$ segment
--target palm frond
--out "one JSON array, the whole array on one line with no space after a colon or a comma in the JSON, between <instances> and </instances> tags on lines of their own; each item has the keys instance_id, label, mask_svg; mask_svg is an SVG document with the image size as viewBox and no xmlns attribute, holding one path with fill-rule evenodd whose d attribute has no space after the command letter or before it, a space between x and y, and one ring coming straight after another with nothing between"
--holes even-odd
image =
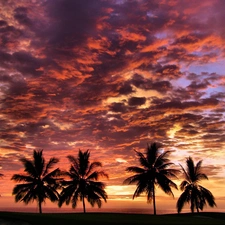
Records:
<instances>
[{"instance_id":1,"label":"palm frond","mask_svg":"<svg viewBox=\"0 0 225 225\"><path fill-rule=\"evenodd\" d=\"M154 142L149 145L148 143L146 151L148 164L152 166L153 165L154 165L156 161L159 154L159 150L162 145L158 143Z\"/></svg>"},{"instance_id":2,"label":"palm frond","mask_svg":"<svg viewBox=\"0 0 225 225\"><path fill-rule=\"evenodd\" d=\"M180 186L180 190L183 191L190 183L186 180L185 180L181 182Z\"/></svg>"},{"instance_id":3,"label":"palm frond","mask_svg":"<svg viewBox=\"0 0 225 225\"><path fill-rule=\"evenodd\" d=\"M77 185L71 184L72 183L68 184L65 188L64 187L61 193L60 194L59 200L58 204L60 208L64 202L65 202L67 206L70 202L73 195L77 188Z\"/></svg>"},{"instance_id":4,"label":"palm frond","mask_svg":"<svg viewBox=\"0 0 225 225\"><path fill-rule=\"evenodd\" d=\"M93 170L99 167L102 167L102 163L100 162L99 162L95 161L97 162L92 162L89 167L87 172L86 173L87 178L90 174L90 172L91 174Z\"/></svg>"},{"instance_id":5,"label":"palm frond","mask_svg":"<svg viewBox=\"0 0 225 225\"><path fill-rule=\"evenodd\" d=\"M93 189L93 191L101 190L105 191L104 190L106 186L107 185L103 182L97 181L90 181L88 187Z\"/></svg>"},{"instance_id":6,"label":"palm frond","mask_svg":"<svg viewBox=\"0 0 225 225\"><path fill-rule=\"evenodd\" d=\"M29 175L33 177L37 177L38 175L34 165L33 162L25 158L20 158L20 160L24 166L24 171L28 173Z\"/></svg>"},{"instance_id":7,"label":"palm frond","mask_svg":"<svg viewBox=\"0 0 225 225\"><path fill-rule=\"evenodd\" d=\"M123 181L123 184L135 184L141 180L142 178L143 177L139 174L138 174L131 176L127 178Z\"/></svg>"},{"instance_id":8,"label":"palm frond","mask_svg":"<svg viewBox=\"0 0 225 225\"><path fill-rule=\"evenodd\" d=\"M187 172L191 181L194 182L195 182L196 178L195 173L195 166L192 158L190 157L188 157L186 161L187 167Z\"/></svg>"},{"instance_id":9,"label":"palm frond","mask_svg":"<svg viewBox=\"0 0 225 225\"><path fill-rule=\"evenodd\" d=\"M51 202L55 202L59 200L59 194L56 190L56 189L48 185L49 186L44 186L43 193L45 193L47 199L48 198Z\"/></svg>"},{"instance_id":10,"label":"palm frond","mask_svg":"<svg viewBox=\"0 0 225 225\"><path fill-rule=\"evenodd\" d=\"M134 166L129 166L131 167L127 167L126 170L127 172L131 172L140 174L146 172L146 170L142 168Z\"/></svg>"},{"instance_id":11,"label":"palm frond","mask_svg":"<svg viewBox=\"0 0 225 225\"><path fill-rule=\"evenodd\" d=\"M29 191L29 190L33 189L33 184L31 183L27 183L25 184L20 184L16 185L13 189L13 192L11 193L16 194Z\"/></svg>"},{"instance_id":12,"label":"palm frond","mask_svg":"<svg viewBox=\"0 0 225 225\"><path fill-rule=\"evenodd\" d=\"M59 180L57 178L61 176L62 175L60 170L61 169L57 168L56 169L47 174L43 177L43 181L49 182L47 181L51 179Z\"/></svg>"},{"instance_id":13,"label":"palm frond","mask_svg":"<svg viewBox=\"0 0 225 225\"><path fill-rule=\"evenodd\" d=\"M146 168L150 167L149 166L149 164L146 158L143 154L144 153L139 152L135 150L134 150L139 158L139 161L142 166Z\"/></svg>"},{"instance_id":14,"label":"palm frond","mask_svg":"<svg viewBox=\"0 0 225 225\"><path fill-rule=\"evenodd\" d=\"M196 181L198 181L198 182L202 180L208 180L208 179L207 175L202 173L198 173L197 175L196 173Z\"/></svg>"},{"instance_id":15,"label":"palm frond","mask_svg":"<svg viewBox=\"0 0 225 225\"><path fill-rule=\"evenodd\" d=\"M79 169L79 173L81 176L85 176L89 167L89 162L90 164L89 159L90 154L89 150L88 150L84 152L83 153L80 149L78 155Z\"/></svg>"},{"instance_id":16,"label":"palm frond","mask_svg":"<svg viewBox=\"0 0 225 225\"><path fill-rule=\"evenodd\" d=\"M31 202L33 202L36 198L33 194L32 192L27 192L23 197L22 201L27 205L28 204Z\"/></svg>"},{"instance_id":17,"label":"palm frond","mask_svg":"<svg viewBox=\"0 0 225 225\"><path fill-rule=\"evenodd\" d=\"M140 195L141 194L146 191L147 183L145 182L143 182L140 180L137 185L137 187L133 195L133 200L135 197L139 197Z\"/></svg>"},{"instance_id":18,"label":"palm frond","mask_svg":"<svg viewBox=\"0 0 225 225\"><path fill-rule=\"evenodd\" d=\"M34 180L34 178L33 177L21 174L14 174L11 179L12 180L16 181L17 182L33 182Z\"/></svg>"},{"instance_id":19,"label":"palm frond","mask_svg":"<svg viewBox=\"0 0 225 225\"><path fill-rule=\"evenodd\" d=\"M107 174L103 171L94 171L93 173L89 174L89 176L85 179L90 180L96 180L97 181L98 180L100 176L108 178L108 174Z\"/></svg>"},{"instance_id":20,"label":"palm frond","mask_svg":"<svg viewBox=\"0 0 225 225\"><path fill-rule=\"evenodd\" d=\"M51 169L55 164L59 162L59 159L54 157L52 158L51 158L47 164L44 173L43 171L43 176L45 176L48 172L49 174L49 169Z\"/></svg>"},{"instance_id":21,"label":"palm frond","mask_svg":"<svg viewBox=\"0 0 225 225\"><path fill-rule=\"evenodd\" d=\"M216 206L215 199L212 193L207 189L201 186L200 187L202 197L206 200L210 207L212 207Z\"/></svg>"},{"instance_id":22,"label":"palm frond","mask_svg":"<svg viewBox=\"0 0 225 225\"><path fill-rule=\"evenodd\" d=\"M176 184L171 180L166 177L165 175L158 173L156 177L157 183L159 186L166 194L174 196L173 192L172 191L171 187L177 189L178 189Z\"/></svg>"},{"instance_id":23,"label":"palm frond","mask_svg":"<svg viewBox=\"0 0 225 225\"><path fill-rule=\"evenodd\" d=\"M153 192L155 188L155 184L151 182L150 184L149 182L145 190L147 195L147 203L151 203L153 198Z\"/></svg>"},{"instance_id":24,"label":"palm frond","mask_svg":"<svg viewBox=\"0 0 225 225\"><path fill-rule=\"evenodd\" d=\"M101 200L97 195L93 194L93 196L89 196L88 198L88 202L92 205L90 206L94 207L96 203L99 209L100 207L101 209L102 201Z\"/></svg>"},{"instance_id":25,"label":"palm frond","mask_svg":"<svg viewBox=\"0 0 225 225\"><path fill-rule=\"evenodd\" d=\"M67 156L67 157L70 162L77 171L79 170L79 165L78 161L74 156L70 155Z\"/></svg>"},{"instance_id":26,"label":"palm frond","mask_svg":"<svg viewBox=\"0 0 225 225\"><path fill-rule=\"evenodd\" d=\"M179 214L182 210L186 202L187 203L188 203L190 198L189 193L188 191L184 191L180 196L178 199L176 206L178 212Z\"/></svg>"},{"instance_id":27,"label":"palm frond","mask_svg":"<svg viewBox=\"0 0 225 225\"><path fill-rule=\"evenodd\" d=\"M161 174L166 175L168 177L178 178L177 175L179 172L180 174L180 171L176 169L161 169L163 170L159 170Z\"/></svg>"},{"instance_id":28,"label":"palm frond","mask_svg":"<svg viewBox=\"0 0 225 225\"><path fill-rule=\"evenodd\" d=\"M79 178L80 177L79 170L78 170L73 166L75 165L71 165L70 170L69 168L69 173L67 175L73 179L75 178Z\"/></svg>"},{"instance_id":29,"label":"palm frond","mask_svg":"<svg viewBox=\"0 0 225 225\"><path fill-rule=\"evenodd\" d=\"M161 167L165 167L170 164L169 161L170 160L166 157L172 152L170 151L166 151L164 152L157 157L156 156L155 163L155 167L159 168Z\"/></svg>"},{"instance_id":30,"label":"palm frond","mask_svg":"<svg viewBox=\"0 0 225 225\"><path fill-rule=\"evenodd\" d=\"M100 199L102 198L106 203L108 197L107 194L104 189L105 188L105 184L102 182L92 182L87 188L87 194L88 198L92 198L93 194L94 195Z\"/></svg>"},{"instance_id":31,"label":"palm frond","mask_svg":"<svg viewBox=\"0 0 225 225\"><path fill-rule=\"evenodd\" d=\"M39 150L39 151L34 150L33 155L34 162L33 160L33 162L37 175L40 176L44 173L43 172L45 164L45 160L42 153L43 153L43 150Z\"/></svg>"},{"instance_id":32,"label":"palm frond","mask_svg":"<svg viewBox=\"0 0 225 225\"><path fill-rule=\"evenodd\" d=\"M197 162L195 168L195 174L197 174L201 173L202 166L201 168L203 160L201 160Z\"/></svg>"},{"instance_id":33,"label":"palm frond","mask_svg":"<svg viewBox=\"0 0 225 225\"><path fill-rule=\"evenodd\" d=\"M79 191L75 191L71 199L72 204L72 208L76 208L78 199L80 195L80 192Z\"/></svg>"},{"instance_id":34,"label":"palm frond","mask_svg":"<svg viewBox=\"0 0 225 225\"><path fill-rule=\"evenodd\" d=\"M189 174L184 168L181 164L179 164L184 174L186 180L190 183L192 182L191 178L190 178Z\"/></svg>"}]
</instances>

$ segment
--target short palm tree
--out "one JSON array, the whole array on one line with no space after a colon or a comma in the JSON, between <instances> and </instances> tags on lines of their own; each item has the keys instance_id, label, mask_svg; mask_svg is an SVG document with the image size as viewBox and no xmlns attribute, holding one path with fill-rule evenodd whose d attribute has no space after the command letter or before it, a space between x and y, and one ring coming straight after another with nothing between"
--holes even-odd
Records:
<instances>
[{"instance_id":1,"label":"short palm tree","mask_svg":"<svg viewBox=\"0 0 225 225\"><path fill-rule=\"evenodd\" d=\"M165 151L161 153L161 144L155 142L150 145L147 145L146 153L144 155L140 152L136 151L141 167L133 166L128 167L125 171L136 173L136 174L124 180L124 184L136 184L137 187L133 195L133 199L139 196L143 193L147 193L147 201L149 204L153 199L154 215L156 215L155 187L159 186L166 194L174 196L171 188L177 188L177 185L169 178L176 178L176 174L180 171L175 169L168 168L173 165L167 157L170 153L170 151Z\"/></svg>"},{"instance_id":2,"label":"short palm tree","mask_svg":"<svg viewBox=\"0 0 225 225\"><path fill-rule=\"evenodd\" d=\"M200 208L202 211L207 202L209 206L212 207L216 206L216 205L214 197L210 191L199 184L200 181L204 179L208 179L207 175L202 172L202 160L198 161L196 165L195 166L193 160L190 156L186 161L187 166L186 170L180 165L183 171L185 178L186 179L181 182L180 187L181 191L183 191L177 202L177 210L179 214L186 203L190 203L190 208L192 213L194 213L195 208L196 209L198 213Z\"/></svg>"},{"instance_id":3,"label":"short palm tree","mask_svg":"<svg viewBox=\"0 0 225 225\"><path fill-rule=\"evenodd\" d=\"M42 153L43 153L43 150L38 151L34 150L33 153L33 160L30 160L24 157L20 159L24 167L24 174L14 174L11 179L17 182L22 183L16 185L13 190L13 195L15 195L15 202L23 201L26 205L27 204L36 200L38 204L39 213L42 213L42 204L47 198L53 202L58 201L59 197L57 190L59 186L60 177L60 172L59 168L55 169L56 170L49 171L59 160L53 157L46 163Z\"/></svg>"},{"instance_id":4,"label":"short palm tree","mask_svg":"<svg viewBox=\"0 0 225 225\"><path fill-rule=\"evenodd\" d=\"M1 172L0 174L0 178L4 176Z\"/></svg>"},{"instance_id":5,"label":"short palm tree","mask_svg":"<svg viewBox=\"0 0 225 225\"><path fill-rule=\"evenodd\" d=\"M69 171L64 172L64 175L70 179L68 180L63 180L62 185L63 189L60 195L59 207L61 207L64 202L68 205L71 201L72 205L72 208L76 208L78 200L82 201L84 213L86 212L85 203L85 198L90 203L92 207L96 204L100 208L102 203L101 199L103 199L106 203L107 195L104 189L105 189L105 185L103 182L99 182L98 180L100 176L109 177L105 172L101 170L97 170L97 168L102 167L101 163L97 161L90 163L89 158L90 158L90 154L89 150L83 152L79 149L78 157L76 158L70 155L67 157L71 163Z\"/></svg>"}]
</instances>

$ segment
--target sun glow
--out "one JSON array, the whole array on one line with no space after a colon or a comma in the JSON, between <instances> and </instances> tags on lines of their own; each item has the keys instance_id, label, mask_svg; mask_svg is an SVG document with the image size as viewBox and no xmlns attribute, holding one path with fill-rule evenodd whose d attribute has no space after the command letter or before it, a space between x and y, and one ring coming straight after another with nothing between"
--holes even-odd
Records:
<instances>
[{"instance_id":1,"label":"sun glow","mask_svg":"<svg viewBox=\"0 0 225 225\"><path fill-rule=\"evenodd\" d=\"M168 137L173 138L175 137L177 131L179 131L182 127L178 124L174 124L174 125L168 132L167 131Z\"/></svg>"}]
</instances>

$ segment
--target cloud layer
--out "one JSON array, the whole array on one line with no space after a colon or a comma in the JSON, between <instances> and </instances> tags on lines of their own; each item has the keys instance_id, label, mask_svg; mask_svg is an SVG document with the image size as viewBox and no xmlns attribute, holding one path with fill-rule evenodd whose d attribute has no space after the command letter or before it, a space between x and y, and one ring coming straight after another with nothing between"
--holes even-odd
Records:
<instances>
[{"instance_id":1,"label":"cloud layer","mask_svg":"<svg viewBox=\"0 0 225 225\"><path fill-rule=\"evenodd\" d=\"M69 153L76 155L79 149L90 149L92 159L102 161L105 169L109 174L108 185L121 185L124 178L128 175L124 171L127 166L138 164L133 149L144 151L147 144L154 141L161 142L166 150L174 150L170 159L176 163L185 164L185 157L192 156L196 161L202 159L205 170L209 177L224 178L225 172L224 168L225 124L224 114L225 110L225 78L224 74L225 56L225 38L224 15L225 1L221 0L197 2L193 0L186 1L110 0L75 0L17 0L0 1L0 84L0 134L1 140L0 161L3 173L8 174L8 178L21 167L18 157L31 155L33 149L43 149L47 158L56 154L60 159L61 167L69 167L66 157ZM3 192L11 194L11 190L6 187Z\"/></svg>"}]
</instances>

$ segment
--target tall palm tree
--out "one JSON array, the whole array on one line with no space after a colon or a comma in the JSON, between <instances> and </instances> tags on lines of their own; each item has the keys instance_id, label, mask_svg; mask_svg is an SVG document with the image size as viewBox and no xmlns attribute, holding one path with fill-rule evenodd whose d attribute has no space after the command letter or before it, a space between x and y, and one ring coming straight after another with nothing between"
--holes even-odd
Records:
<instances>
[{"instance_id":1,"label":"tall palm tree","mask_svg":"<svg viewBox=\"0 0 225 225\"><path fill-rule=\"evenodd\" d=\"M156 215L155 189L158 185L165 193L173 196L172 187L177 189L177 185L169 178L176 178L176 174L180 171L178 170L169 168L172 164L167 157L170 153L170 151L161 152L160 148L162 147L161 144L155 142L150 145L147 145L146 153L144 154L140 152L136 151L141 167L133 166L126 168L126 171L136 173L136 174L124 180L124 184L136 184L137 187L133 195L133 199L139 196L143 193L147 193L147 202L151 202L153 199L154 215Z\"/></svg>"},{"instance_id":2,"label":"tall palm tree","mask_svg":"<svg viewBox=\"0 0 225 225\"><path fill-rule=\"evenodd\" d=\"M104 189L106 185L102 182L99 182L98 180L100 176L108 177L108 175L103 171L96 169L103 166L101 163L97 161L90 163L89 158L90 158L90 154L89 150L83 152L79 150L77 159L76 157L70 155L67 157L71 163L69 171L67 171L63 174L69 178L69 180L63 180L62 183L63 188L60 199L59 204L60 208L64 202L68 205L71 201L72 205L72 208L76 208L78 200L82 201L84 214L86 212L85 203L85 198L90 203L92 207L96 204L100 208L102 203L101 199L103 199L106 203L107 195Z\"/></svg>"},{"instance_id":3,"label":"tall palm tree","mask_svg":"<svg viewBox=\"0 0 225 225\"><path fill-rule=\"evenodd\" d=\"M180 187L181 191L183 191L177 202L177 209L178 213L180 213L185 203L189 203L191 204L190 208L192 213L194 213L195 208L196 209L198 213L200 208L202 211L204 207L207 203L211 207L217 206L216 205L214 197L210 191L199 184L200 180L208 179L207 175L202 172L202 160L198 161L196 165L194 163L192 158L188 157L186 161L187 166L186 170L180 165L183 171L185 178L186 179L181 182Z\"/></svg>"},{"instance_id":4,"label":"tall palm tree","mask_svg":"<svg viewBox=\"0 0 225 225\"><path fill-rule=\"evenodd\" d=\"M59 160L53 157L46 163L42 153L43 153L43 150L38 151L34 150L33 153L33 160L28 159L24 157L20 159L24 167L24 174L14 174L11 179L17 182L22 183L16 185L13 190L13 195L15 195L15 202L23 201L26 205L27 204L36 200L38 204L39 213L42 213L42 204L47 198L53 202L58 201L59 197L57 190L59 186L60 177L60 172L59 168L55 169L50 172L50 170Z\"/></svg>"}]
</instances>

